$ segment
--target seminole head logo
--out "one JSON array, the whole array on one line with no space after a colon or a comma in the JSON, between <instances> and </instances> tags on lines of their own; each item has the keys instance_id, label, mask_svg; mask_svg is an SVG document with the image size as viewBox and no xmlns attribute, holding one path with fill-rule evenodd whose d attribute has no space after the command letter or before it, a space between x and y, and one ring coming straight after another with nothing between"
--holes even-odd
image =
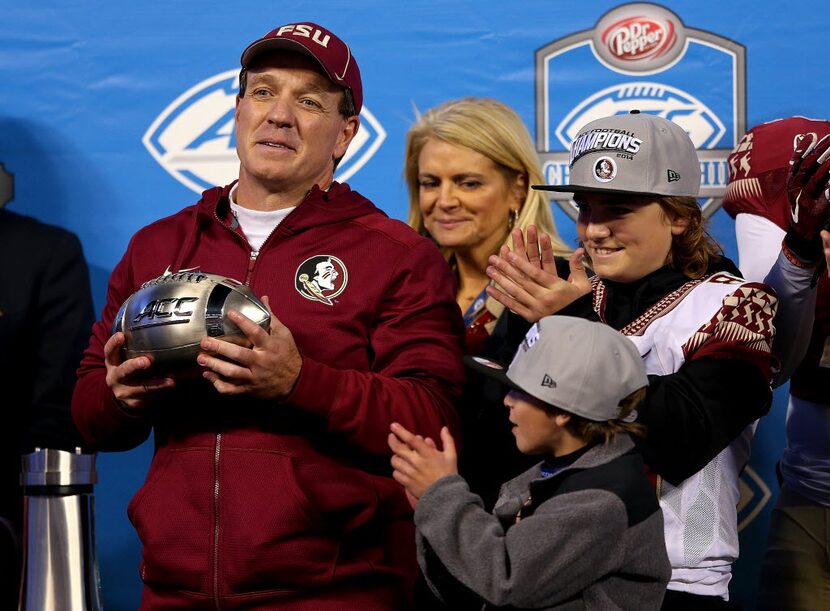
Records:
<instances>
[{"instance_id":1,"label":"seminole head logo","mask_svg":"<svg viewBox=\"0 0 830 611\"><path fill-rule=\"evenodd\" d=\"M611 181L616 176L617 170L616 162L611 157L601 157L596 162L594 166L594 173L597 180L604 183Z\"/></svg>"},{"instance_id":2,"label":"seminole head logo","mask_svg":"<svg viewBox=\"0 0 830 611\"><path fill-rule=\"evenodd\" d=\"M333 299L342 293L348 283L348 272L343 262L336 257L329 255L315 255L305 260L298 268L295 274L295 289L308 300L321 302L327 305L333 305Z\"/></svg>"}]
</instances>

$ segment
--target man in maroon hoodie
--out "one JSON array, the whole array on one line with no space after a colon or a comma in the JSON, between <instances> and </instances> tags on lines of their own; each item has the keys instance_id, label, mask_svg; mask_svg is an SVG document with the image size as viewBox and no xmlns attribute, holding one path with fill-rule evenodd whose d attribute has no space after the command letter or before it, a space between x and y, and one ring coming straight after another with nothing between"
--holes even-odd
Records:
<instances>
[{"instance_id":1,"label":"man in maroon hoodie","mask_svg":"<svg viewBox=\"0 0 830 611\"><path fill-rule=\"evenodd\" d=\"M145 484L129 503L128 514L143 544L143 609L196 609L406 610L416 569L411 511L400 486L391 477L386 436L392 421L435 438L443 425L458 426L452 404L463 378L460 344L462 328L449 271L436 247L333 178L334 170L358 129L363 94L359 70L348 46L326 29L311 23L294 23L273 30L244 50L235 122L240 171L238 182L204 192L200 202L138 231L110 278L107 303L82 361L73 402L73 416L86 441L101 450L127 450L143 442L153 430L156 450ZM232 318L249 337L251 349L206 337L198 361L203 377L195 382L152 374L148 356L122 359L123 333L109 334L118 306L146 280L187 268L237 278L269 302L274 314L269 332L238 316Z\"/></svg>"}]
</instances>

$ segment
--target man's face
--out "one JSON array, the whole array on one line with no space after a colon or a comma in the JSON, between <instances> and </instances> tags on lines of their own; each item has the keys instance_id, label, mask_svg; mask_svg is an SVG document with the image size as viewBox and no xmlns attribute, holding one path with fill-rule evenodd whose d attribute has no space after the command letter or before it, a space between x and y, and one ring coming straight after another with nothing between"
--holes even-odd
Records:
<instances>
[{"instance_id":1,"label":"man's face","mask_svg":"<svg viewBox=\"0 0 830 611\"><path fill-rule=\"evenodd\" d=\"M237 150L240 161L240 187L263 193L284 193L299 192L301 196L316 183L325 189L332 180L334 160L344 154L358 127L358 117L343 118L337 109L344 91L329 80L314 59L300 54L283 52L268 55L261 59L248 70L245 96L237 99L235 118Z\"/></svg>"},{"instance_id":2,"label":"man's face","mask_svg":"<svg viewBox=\"0 0 830 611\"><path fill-rule=\"evenodd\" d=\"M314 276L314 280L319 287L329 290L334 290L334 282L339 275L334 266L330 261L324 261L316 264L316 272Z\"/></svg>"}]
</instances>

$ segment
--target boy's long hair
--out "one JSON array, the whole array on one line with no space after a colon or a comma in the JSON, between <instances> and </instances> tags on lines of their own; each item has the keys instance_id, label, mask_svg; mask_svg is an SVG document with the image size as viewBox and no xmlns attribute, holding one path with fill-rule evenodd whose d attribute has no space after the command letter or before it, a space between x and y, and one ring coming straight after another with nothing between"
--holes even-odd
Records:
<instances>
[{"instance_id":1,"label":"boy's long hair","mask_svg":"<svg viewBox=\"0 0 830 611\"><path fill-rule=\"evenodd\" d=\"M678 196L666 196L657 200L665 215L671 220L679 218L687 219L688 224L683 234L672 236L672 245L666 262L690 278L697 279L704 276L711 260L723 256L722 248L707 231L706 222L702 215L700 206L695 198Z\"/></svg>"},{"instance_id":2,"label":"boy's long hair","mask_svg":"<svg viewBox=\"0 0 830 611\"><path fill-rule=\"evenodd\" d=\"M606 421L593 421L546 404L543 408L550 413L564 413L569 415L570 419L566 427L575 435L590 445L600 443L609 444L618 434L626 433L635 438L644 436L646 427L635 422L622 422L643 400L647 392L647 387L643 387L622 399L620 403L620 413L617 419Z\"/></svg>"}]
</instances>

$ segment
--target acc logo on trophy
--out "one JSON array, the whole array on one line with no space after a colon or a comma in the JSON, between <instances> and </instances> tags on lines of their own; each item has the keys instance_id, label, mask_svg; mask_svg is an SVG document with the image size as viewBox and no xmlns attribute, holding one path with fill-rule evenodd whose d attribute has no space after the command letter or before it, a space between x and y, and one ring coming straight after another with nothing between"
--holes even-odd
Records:
<instances>
[{"instance_id":1,"label":"acc logo on trophy","mask_svg":"<svg viewBox=\"0 0 830 611\"><path fill-rule=\"evenodd\" d=\"M238 93L238 70L232 70L215 75L198 83L177 97L152 123L142 138L143 144L156 161L179 182L198 193L213 186L229 184L238 177L239 163L235 147L234 118L236 97ZM376 152L387 136L384 129L364 104L360 114L361 126L337 169L335 179L342 182L354 175Z\"/></svg>"},{"instance_id":2,"label":"acc logo on trophy","mask_svg":"<svg viewBox=\"0 0 830 611\"><path fill-rule=\"evenodd\" d=\"M600 17L595 26L549 43L536 51L536 107L537 147L544 166L545 179L548 184L567 184L569 170L569 147L578 130L591 120L635 110L658 115L675 122L685 129L697 148L701 171L701 192L703 213L708 217L719 207L728 177L727 157L746 129L745 48L740 44L709 32L686 27L678 16L667 8L652 3L630 3L613 9ZM564 211L576 219L576 211L567 194L552 194ZM600 179L611 169L603 166L597 169Z\"/></svg>"},{"instance_id":3,"label":"acc logo on trophy","mask_svg":"<svg viewBox=\"0 0 830 611\"><path fill-rule=\"evenodd\" d=\"M333 300L343 292L348 282L348 273L347 269L341 260L331 255L316 255L307 259L300 264L295 274L295 289L304 297L312 301L316 301L329 305L333 305Z\"/></svg>"},{"instance_id":4,"label":"acc logo on trophy","mask_svg":"<svg viewBox=\"0 0 830 611\"><path fill-rule=\"evenodd\" d=\"M195 359L200 350L200 341L204 336L217 337L241 345L249 345L247 337L228 317L228 310L233 309L243 314L267 331L270 323L270 312L248 287L234 279L212 274L197 272L179 272L163 275L146 282L123 303L113 322L112 332L123 332L125 336L124 354L128 359L141 355L151 355L154 367L164 370L195 366Z\"/></svg>"}]
</instances>

